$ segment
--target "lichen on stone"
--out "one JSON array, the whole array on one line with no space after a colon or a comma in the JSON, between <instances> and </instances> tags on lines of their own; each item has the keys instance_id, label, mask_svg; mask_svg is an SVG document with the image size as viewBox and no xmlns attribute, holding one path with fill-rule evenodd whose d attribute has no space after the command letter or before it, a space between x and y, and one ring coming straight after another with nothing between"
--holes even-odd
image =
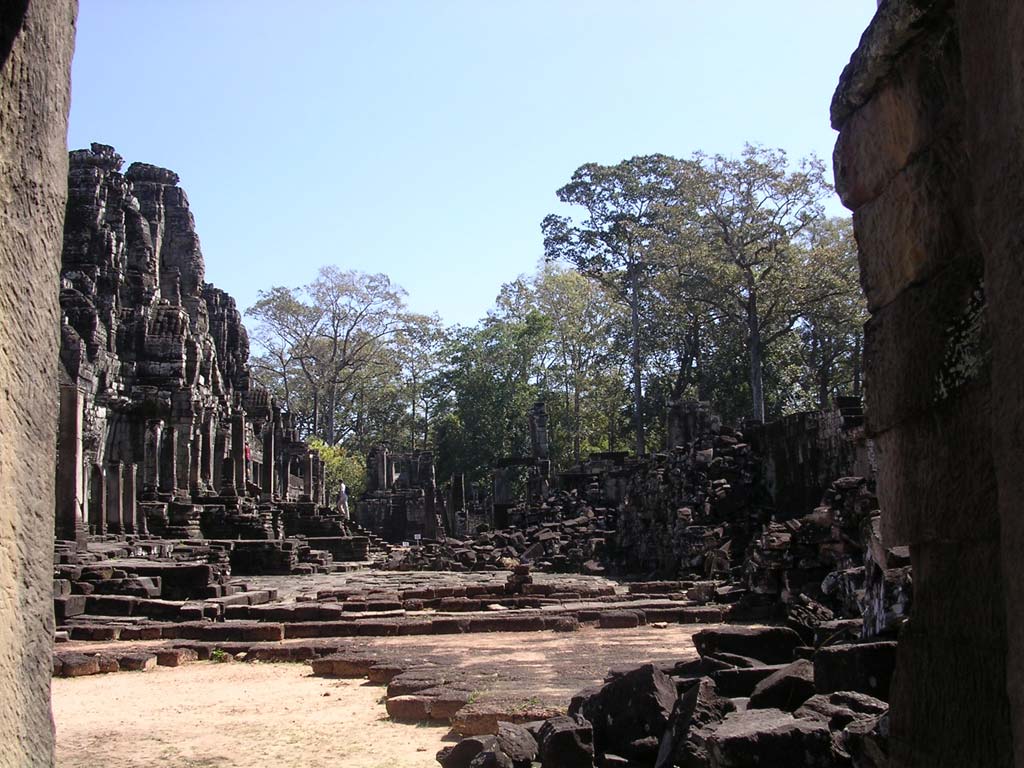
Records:
<instances>
[{"instance_id":1,"label":"lichen on stone","mask_svg":"<svg viewBox=\"0 0 1024 768\"><path fill-rule=\"evenodd\" d=\"M949 399L957 390L978 377L988 363L990 348L987 329L986 302L983 280L979 282L958 319L945 330L946 346L942 367L937 375L933 391L935 403Z\"/></svg>"}]
</instances>

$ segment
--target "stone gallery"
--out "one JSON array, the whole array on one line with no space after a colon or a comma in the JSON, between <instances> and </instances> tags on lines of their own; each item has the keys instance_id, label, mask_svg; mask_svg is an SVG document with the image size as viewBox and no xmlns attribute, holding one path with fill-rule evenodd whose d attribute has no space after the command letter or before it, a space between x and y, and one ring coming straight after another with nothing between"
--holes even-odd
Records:
<instances>
[{"instance_id":1,"label":"stone gallery","mask_svg":"<svg viewBox=\"0 0 1024 768\"><path fill-rule=\"evenodd\" d=\"M65 139L75 3L25 1L2 11L0 278L0 488L0 606L0 767L54 764L49 686L187 674L205 664L299 664L308 680L358 680L379 688L381 717L401 728L436 725L447 741L435 755L442 767L856 768L1024 765L1019 556L1023 399L1020 392L1024 152L1019 141L1024 13L1010 0L883 0L841 77L831 106L836 190L852 216L868 316L862 337L865 390L767 421L722 419L714 403L675 391L662 410L664 442L651 452L617 450L581 451L577 433L574 462L555 461L560 422L550 401L519 398L514 426L525 435L520 453L493 451L482 480L451 471L445 440L375 444L362 455L358 492L339 491L337 461L302 414L291 413L259 378L236 300L205 280L206 263L186 193L173 170L125 160L107 144L66 151ZM543 655L543 663L504 649L502 642ZM9 318L26 306L15 335Z\"/></svg>"}]
</instances>

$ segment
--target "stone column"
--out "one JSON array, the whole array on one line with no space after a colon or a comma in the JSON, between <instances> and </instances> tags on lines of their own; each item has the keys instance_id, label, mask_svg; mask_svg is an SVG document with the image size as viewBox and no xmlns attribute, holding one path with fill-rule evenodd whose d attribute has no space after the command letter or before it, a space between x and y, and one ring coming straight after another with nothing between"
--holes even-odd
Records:
<instances>
[{"instance_id":1,"label":"stone column","mask_svg":"<svg viewBox=\"0 0 1024 768\"><path fill-rule=\"evenodd\" d=\"M312 481L313 489L312 494L312 499L317 506L323 506L323 486L321 478L321 463L319 455L314 452L311 455L311 463Z\"/></svg>"},{"instance_id":2,"label":"stone column","mask_svg":"<svg viewBox=\"0 0 1024 768\"><path fill-rule=\"evenodd\" d=\"M52 766L54 737L50 701L54 618L52 585L55 494L53 465L59 412L58 375L61 314L58 299L62 233L68 185L67 119L70 62L74 46L75 0L23 1L0 5L0 200L0 386L0 391L11 394L0 407L0 585L4 617L0 663L0 762L21 768Z\"/></svg>"},{"instance_id":3,"label":"stone column","mask_svg":"<svg viewBox=\"0 0 1024 768\"><path fill-rule=\"evenodd\" d=\"M215 433L213 456L213 474L212 483L214 491L219 495L227 479L223 476L224 459L227 454L227 449L228 431L223 426L218 424ZM234 477L232 473L230 480L232 488L234 487Z\"/></svg>"},{"instance_id":4,"label":"stone column","mask_svg":"<svg viewBox=\"0 0 1024 768\"><path fill-rule=\"evenodd\" d=\"M231 457L233 461L233 469L234 475L233 484L238 495L244 496L246 492L247 470L245 456L245 449L246 427L244 411L240 411L231 416Z\"/></svg>"},{"instance_id":5,"label":"stone column","mask_svg":"<svg viewBox=\"0 0 1024 768\"><path fill-rule=\"evenodd\" d=\"M287 499L289 490L289 480L291 472L291 466L293 458L287 454L282 457L281 464L281 468L279 482L279 494L281 499Z\"/></svg>"},{"instance_id":6,"label":"stone column","mask_svg":"<svg viewBox=\"0 0 1024 768\"><path fill-rule=\"evenodd\" d=\"M262 496L267 499L273 498L275 494L275 443L274 428L272 423L268 423L264 434L263 443L263 465L262 469L263 479Z\"/></svg>"},{"instance_id":7,"label":"stone column","mask_svg":"<svg viewBox=\"0 0 1024 768\"><path fill-rule=\"evenodd\" d=\"M303 494L306 500L313 500L313 453L307 453L303 458Z\"/></svg>"},{"instance_id":8,"label":"stone column","mask_svg":"<svg viewBox=\"0 0 1024 768\"><path fill-rule=\"evenodd\" d=\"M133 501L133 509L135 516L135 533L140 536L148 536L149 534L145 510L143 506L135 501ZM140 468L138 464L133 464L131 474L133 486L132 489L134 499L138 499L138 477Z\"/></svg>"},{"instance_id":9,"label":"stone column","mask_svg":"<svg viewBox=\"0 0 1024 768\"><path fill-rule=\"evenodd\" d=\"M82 443L83 402L81 392L75 385L61 385L60 392L58 450L56 470L56 503L55 530L57 539L75 541L84 546L87 527L85 517L86 506Z\"/></svg>"},{"instance_id":10,"label":"stone column","mask_svg":"<svg viewBox=\"0 0 1024 768\"><path fill-rule=\"evenodd\" d=\"M89 487L89 505L88 518L91 532L96 535L103 535L106 531L106 499L105 470L100 466L94 464L90 470Z\"/></svg>"},{"instance_id":11,"label":"stone column","mask_svg":"<svg viewBox=\"0 0 1024 768\"><path fill-rule=\"evenodd\" d=\"M213 490L214 464L214 419L208 412L203 421L200 442L201 447L199 472L201 488L208 493Z\"/></svg>"},{"instance_id":12,"label":"stone column","mask_svg":"<svg viewBox=\"0 0 1024 768\"><path fill-rule=\"evenodd\" d=\"M177 484L177 428L172 424L166 424L162 430L162 443L159 453L159 490L165 494L174 495Z\"/></svg>"},{"instance_id":13,"label":"stone column","mask_svg":"<svg viewBox=\"0 0 1024 768\"><path fill-rule=\"evenodd\" d=\"M161 445L163 434L163 421L156 419L148 419L146 423L144 442L144 453L142 489L142 500L155 501L160 488Z\"/></svg>"},{"instance_id":14,"label":"stone column","mask_svg":"<svg viewBox=\"0 0 1024 768\"><path fill-rule=\"evenodd\" d=\"M174 441L175 447L174 451L176 464L175 471L174 496L178 500L190 501L190 480L193 463L193 453L192 449L193 443L192 424L191 420L180 420L176 426L174 433Z\"/></svg>"},{"instance_id":15,"label":"stone column","mask_svg":"<svg viewBox=\"0 0 1024 768\"><path fill-rule=\"evenodd\" d=\"M197 424L193 419L193 428L191 434L191 440L189 448L189 460L188 487L189 495L193 497L201 495L203 488L201 482L202 450L202 424Z\"/></svg>"},{"instance_id":16,"label":"stone column","mask_svg":"<svg viewBox=\"0 0 1024 768\"><path fill-rule=\"evenodd\" d=\"M239 495L234 485L235 469L234 460L232 456L228 456L221 460L223 465L221 475L223 480L219 490L219 495L223 497L235 497Z\"/></svg>"},{"instance_id":17,"label":"stone column","mask_svg":"<svg viewBox=\"0 0 1024 768\"><path fill-rule=\"evenodd\" d=\"M123 467L121 462L112 462L107 466L106 477L106 514L107 532L114 534L123 533L122 510L124 488L122 482L122 473Z\"/></svg>"},{"instance_id":18,"label":"stone column","mask_svg":"<svg viewBox=\"0 0 1024 768\"><path fill-rule=\"evenodd\" d=\"M137 533L137 495L137 465L131 463L124 465L122 472L122 532L127 533Z\"/></svg>"}]
</instances>

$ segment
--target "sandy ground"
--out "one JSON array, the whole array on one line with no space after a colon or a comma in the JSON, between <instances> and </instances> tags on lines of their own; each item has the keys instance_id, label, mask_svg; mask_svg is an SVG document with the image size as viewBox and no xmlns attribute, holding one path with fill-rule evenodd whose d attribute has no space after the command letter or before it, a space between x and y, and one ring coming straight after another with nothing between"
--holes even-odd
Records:
<instances>
[{"instance_id":1,"label":"sandy ground","mask_svg":"<svg viewBox=\"0 0 1024 768\"><path fill-rule=\"evenodd\" d=\"M447 728L402 725L390 722L380 700L384 689L358 681L321 679L310 676L310 667L303 664L259 664L202 662L175 669L159 667L151 671L54 680L52 699L57 731L57 765L61 768L96 768L100 766L144 768L155 766L196 768L270 766L277 768L320 767L371 768L436 768L435 754L444 744Z\"/></svg>"},{"instance_id":2,"label":"sandy ground","mask_svg":"<svg viewBox=\"0 0 1024 768\"><path fill-rule=\"evenodd\" d=\"M436 767L434 754L445 744L448 728L396 724L388 720L383 704L384 688L359 681L315 678L306 664L204 663L139 672L53 680L53 704L58 744L58 766L69 768L179 766L201 768L271 765L275 768L343 766L347 768ZM573 693L601 682L610 667L634 666L647 661L685 660L696 656L691 637L701 626L671 625L665 628L644 627L630 630L585 629L575 633L499 633L359 639L359 647L381 647L397 653L460 668L480 677L483 696L538 698L566 705Z\"/></svg>"}]
</instances>

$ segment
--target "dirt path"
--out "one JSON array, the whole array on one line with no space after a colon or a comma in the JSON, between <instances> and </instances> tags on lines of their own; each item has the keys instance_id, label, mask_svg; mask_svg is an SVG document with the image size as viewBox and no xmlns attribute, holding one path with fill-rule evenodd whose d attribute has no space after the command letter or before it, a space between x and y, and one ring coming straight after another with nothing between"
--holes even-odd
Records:
<instances>
[{"instance_id":1,"label":"dirt path","mask_svg":"<svg viewBox=\"0 0 1024 768\"><path fill-rule=\"evenodd\" d=\"M242 768L264 764L278 768L322 768L342 766L349 768L436 768L435 753L444 745L445 727L408 726L390 722L379 700L384 689L357 681L311 678L309 666L301 664L198 663L175 669L160 667L145 673L121 673L53 681L53 706L58 738L57 765L61 768L123 767Z\"/></svg>"},{"instance_id":2,"label":"dirt path","mask_svg":"<svg viewBox=\"0 0 1024 768\"><path fill-rule=\"evenodd\" d=\"M214 663L204 662L177 668L158 667L146 673L125 673L53 680L53 707L57 726L58 764L61 768L94 768L98 765L150 768L154 765L197 768L241 768L258 764L282 768L341 766L348 768L436 768L435 754L445 743L448 728L396 724L387 719L382 699L384 688L359 681L313 678L307 664ZM623 630L586 629L573 633L497 633L357 639L351 645L380 648L468 671L494 681L482 691L484 696L540 698L565 707L573 693L601 682L609 668L696 657L691 638L700 626L671 625Z\"/></svg>"}]
</instances>

